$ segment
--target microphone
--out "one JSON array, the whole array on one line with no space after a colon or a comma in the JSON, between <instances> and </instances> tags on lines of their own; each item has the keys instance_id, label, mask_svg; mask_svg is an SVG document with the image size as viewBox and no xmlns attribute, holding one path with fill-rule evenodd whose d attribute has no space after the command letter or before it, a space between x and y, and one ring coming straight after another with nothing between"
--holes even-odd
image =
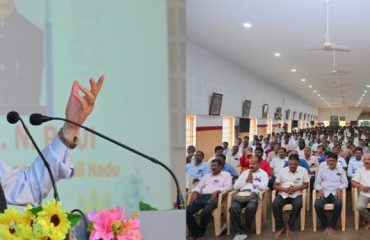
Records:
<instances>
[{"instance_id":1,"label":"microphone","mask_svg":"<svg viewBox=\"0 0 370 240\"><path fill-rule=\"evenodd\" d=\"M40 150L29 131L24 122L17 112L13 111L12 111L7 114L7 120L10 124L14 124L20 121L26 133L30 139L32 143L42 160L47 170L51 180L53 189L54 191L54 196L55 200L60 201L59 196L55 182L54 176L53 175L49 164L42 152Z\"/></svg>"},{"instance_id":2,"label":"microphone","mask_svg":"<svg viewBox=\"0 0 370 240\"><path fill-rule=\"evenodd\" d=\"M92 129L67 119L56 117L51 117L42 115L38 113L31 114L29 122L33 125L40 125L45 122L52 120L60 120L74 125L84 129L108 141L128 150L132 152L149 160L154 163L159 165L166 169L170 174L174 180L176 185L177 191L177 208L180 209L185 209L184 200L182 196L180 187L177 178L171 169L167 166L158 160L139 151L121 143L96 131Z\"/></svg>"}]
</instances>

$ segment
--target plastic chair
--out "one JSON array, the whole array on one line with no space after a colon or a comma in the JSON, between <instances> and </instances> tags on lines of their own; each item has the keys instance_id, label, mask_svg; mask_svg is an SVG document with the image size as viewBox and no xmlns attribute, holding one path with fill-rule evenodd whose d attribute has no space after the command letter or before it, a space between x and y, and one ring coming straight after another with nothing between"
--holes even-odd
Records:
<instances>
[{"instance_id":1,"label":"plastic chair","mask_svg":"<svg viewBox=\"0 0 370 240\"><path fill-rule=\"evenodd\" d=\"M305 189L301 192L303 192L302 197L302 207L300 212L301 230L302 231L304 231L305 225L305 221L306 203L306 189ZM291 211L293 207L292 204L285 204L283 207L283 212L287 211ZM272 226L272 231L275 232L276 228L275 223L275 219L273 213L273 212L271 213L272 219L271 218ZM273 190L272 193L272 203L276 197L276 190Z\"/></svg>"},{"instance_id":2,"label":"plastic chair","mask_svg":"<svg viewBox=\"0 0 370 240\"><path fill-rule=\"evenodd\" d=\"M344 188L342 191L342 202L341 221L341 225L342 231L345 231L345 225L346 207L346 191ZM317 216L316 211L314 207L315 202L316 198L317 190L314 189L312 195L312 206L313 212L312 210L313 226L313 231L316 232L317 228ZM326 203L328 204L325 204L324 209L325 210L329 211L334 209L334 204L330 203Z\"/></svg>"},{"instance_id":3,"label":"plastic chair","mask_svg":"<svg viewBox=\"0 0 370 240\"><path fill-rule=\"evenodd\" d=\"M259 201L255 217L256 235L260 235L261 231L262 223L262 204L264 201L265 195L265 191L263 191L259 193L259 195L260 201ZM235 190L231 192L229 192L227 199L227 211L226 215L227 223L227 235L230 235L231 231L231 224L230 215L229 211L228 211L231 206L232 200L234 196L239 192ZM241 214L245 213L245 208L243 208Z\"/></svg>"}]
</instances>

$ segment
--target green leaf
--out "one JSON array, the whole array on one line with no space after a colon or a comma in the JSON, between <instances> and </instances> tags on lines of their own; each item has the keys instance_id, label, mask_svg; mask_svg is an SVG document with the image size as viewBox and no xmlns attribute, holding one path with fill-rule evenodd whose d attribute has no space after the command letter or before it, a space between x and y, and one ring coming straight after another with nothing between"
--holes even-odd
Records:
<instances>
[{"instance_id":1,"label":"green leaf","mask_svg":"<svg viewBox=\"0 0 370 240\"><path fill-rule=\"evenodd\" d=\"M140 201L139 206L140 211L156 211L159 210L146 203Z\"/></svg>"},{"instance_id":2,"label":"green leaf","mask_svg":"<svg viewBox=\"0 0 370 240\"><path fill-rule=\"evenodd\" d=\"M71 224L71 227L75 226L82 218L82 216L78 214L65 213L67 214L67 217Z\"/></svg>"},{"instance_id":3,"label":"green leaf","mask_svg":"<svg viewBox=\"0 0 370 240\"><path fill-rule=\"evenodd\" d=\"M29 212L30 210L32 214L35 215L36 215L43 210L42 206L39 206L35 207L29 210Z\"/></svg>"}]
</instances>

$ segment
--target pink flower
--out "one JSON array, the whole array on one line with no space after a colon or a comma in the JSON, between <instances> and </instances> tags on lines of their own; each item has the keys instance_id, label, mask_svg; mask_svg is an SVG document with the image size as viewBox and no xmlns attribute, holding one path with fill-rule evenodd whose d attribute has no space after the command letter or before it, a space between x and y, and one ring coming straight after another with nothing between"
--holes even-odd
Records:
<instances>
[{"instance_id":1,"label":"pink flower","mask_svg":"<svg viewBox=\"0 0 370 240\"><path fill-rule=\"evenodd\" d=\"M90 236L90 240L95 240L99 239L108 240L142 240L143 238L139 232L140 224L139 220L136 218L131 218L127 220L124 219L125 214L122 208L118 207L107 211L101 210L96 213L89 213L88 216L89 220L93 223L93 230Z\"/></svg>"}]
</instances>

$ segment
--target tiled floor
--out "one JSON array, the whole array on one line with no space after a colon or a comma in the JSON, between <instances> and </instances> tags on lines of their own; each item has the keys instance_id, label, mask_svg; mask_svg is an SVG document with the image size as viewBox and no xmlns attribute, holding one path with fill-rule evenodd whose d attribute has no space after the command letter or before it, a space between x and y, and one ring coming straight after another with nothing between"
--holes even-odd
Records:
<instances>
[{"instance_id":1,"label":"tiled floor","mask_svg":"<svg viewBox=\"0 0 370 240\"><path fill-rule=\"evenodd\" d=\"M354 218L353 213L351 207L351 200L350 196L348 196L346 216L346 229L343 233L340 229L340 220L338 220L337 228L337 232L331 235L327 235L323 234L321 227L320 222L318 222L318 228L317 232L313 232L312 225L312 215L311 213L312 209L308 212L306 212L306 218L305 231L301 232L299 228L300 221L299 216L296 222L296 229L290 237L282 237L278 239L287 240L306 240L310 239L331 240L333 239L338 240L359 240L370 239L370 231L365 231L361 229L361 224L359 230L354 230ZM253 232L248 236L248 240L261 239L275 239L271 230L271 216L268 216L268 220L263 223L262 228L262 233L257 236L254 231L255 229L254 223L252 226ZM224 234L219 237L214 236L213 222L211 221L208 227L208 230L206 235L206 239L210 240L214 239L218 240L232 240L234 236ZM268 215L271 213L270 210Z\"/></svg>"}]
</instances>

